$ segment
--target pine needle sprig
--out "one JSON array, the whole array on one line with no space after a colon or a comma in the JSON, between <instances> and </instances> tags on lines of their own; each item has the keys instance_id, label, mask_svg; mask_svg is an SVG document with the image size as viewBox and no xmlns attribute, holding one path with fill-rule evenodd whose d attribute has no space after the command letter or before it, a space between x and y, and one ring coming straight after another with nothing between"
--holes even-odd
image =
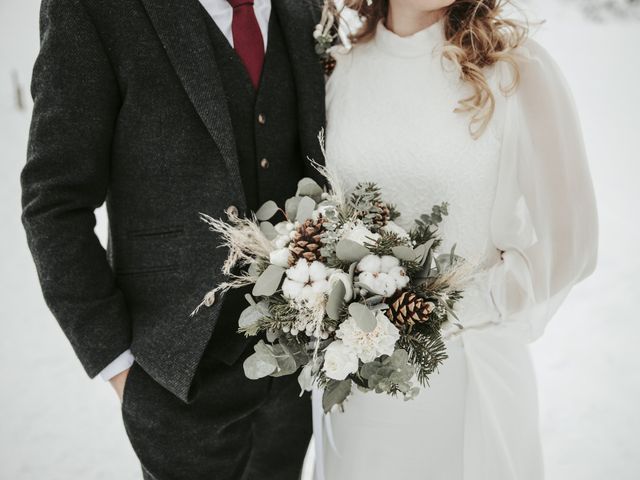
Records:
<instances>
[{"instance_id":1,"label":"pine needle sprig","mask_svg":"<svg viewBox=\"0 0 640 480\"><path fill-rule=\"evenodd\" d=\"M397 246L406 245L408 240L402 238L396 233L383 230L379 232L380 236L374 243L368 242L364 244L370 251L370 253L380 256L387 255L393 255L392 248Z\"/></svg>"},{"instance_id":2,"label":"pine needle sprig","mask_svg":"<svg viewBox=\"0 0 640 480\"><path fill-rule=\"evenodd\" d=\"M435 241L432 248L437 249L441 242L441 239L437 237L436 233L439 225L448 214L448 203L444 201L441 205L433 205L431 214L423 214L420 218L415 220L415 226L410 232L411 239L417 244L423 244L435 238Z\"/></svg>"},{"instance_id":3,"label":"pine needle sprig","mask_svg":"<svg viewBox=\"0 0 640 480\"><path fill-rule=\"evenodd\" d=\"M421 385L425 387L429 386L429 378L448 357L445 345L442 339L439 335L432 335L428 336L415 331L410 334L403 334L398 341L398 347L406 350L409 355L409 360L415 367L417 378Z\"/></svg>"}]
</instances>

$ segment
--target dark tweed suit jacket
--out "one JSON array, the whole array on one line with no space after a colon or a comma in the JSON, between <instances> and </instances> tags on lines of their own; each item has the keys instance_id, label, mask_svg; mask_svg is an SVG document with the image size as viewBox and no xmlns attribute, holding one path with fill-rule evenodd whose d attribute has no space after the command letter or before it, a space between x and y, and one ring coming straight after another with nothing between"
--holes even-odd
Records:
<instances>
[{"instance_id":1,"label":"dark tweed suit jacket","mask_svg":"<svg viewBox=\"0 0 640 480\"><path fill-rule=\"evenodd\" d=\"M217 240L197 218L198 211L221 217L232 204L242 212L246 208L229 114L205 24L194 9L201 8L196 0L44 0L41 19L42 39L41 52L34 69L32 92L35 102L27 162L22 175L24 224L46 300L89 375L94 376L127 348L131 348L138 362L155 380L184 401L188 401L194 373L213 330L220 304L189 318L189 313L209 288L220 280L220 268L226 253L217 246ZM320 13L316 0L272 0L283 27L297 85L302 155L322 160L316 137L324 122L323 72L315 52L311 33ZM108 247L105 253L94 233L94 210L106 200L110 222Z\"/></svg>"}]
</instances>

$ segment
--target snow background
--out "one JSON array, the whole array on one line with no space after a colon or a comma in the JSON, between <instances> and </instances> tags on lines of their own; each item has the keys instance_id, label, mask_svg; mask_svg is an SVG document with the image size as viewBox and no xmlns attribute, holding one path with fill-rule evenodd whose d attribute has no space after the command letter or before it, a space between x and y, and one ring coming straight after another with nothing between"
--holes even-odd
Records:
<instances>
[{"instance_id":1,"label":"snow background","mask_svg":"<svg viewBox=\"0 0 640 480\"><path fill-rule=\"evenodd\" d=\"M583 124L601 216L601 253L597 273L577 287L541 339L532 346L538 374L542 429L548 480L600 480L606 478L628 480L640 478L640 442L634 436L640 429L640 415L637 411L640 395L640 356L635 342L640 338L640 328L633 313L640 287L632 274L640 270L640 228L638 224L640 165L640 141L638 113L640 106L640 23L624 17L601 22L586 18L579 10L557 0L530 0L530 7L547 22L535 36L560 63L574 91ZM99 380L89 381L42 299L20 221L19 173L24 162L30 110L28 87L32 64L38 49L38 0L0 0L0 317L3 323L0 345L0 480L58 480L141 479L137 462L126 438L115 393ZM20 112L15 106L14 73L23 91L27 108ZM100 210L97 230L104 239L106 218Z\"/></svg>"}]
</instances>

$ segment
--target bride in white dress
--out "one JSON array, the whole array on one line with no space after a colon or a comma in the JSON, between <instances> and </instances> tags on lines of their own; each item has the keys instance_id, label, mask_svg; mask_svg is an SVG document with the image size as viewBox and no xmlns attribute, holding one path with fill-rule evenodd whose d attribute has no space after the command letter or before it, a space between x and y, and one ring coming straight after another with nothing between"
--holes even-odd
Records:
<instances>
[{"instance_id":1,"label":"bride in white dress","mask_svg":"<svg viewBox=\"0 0 640 480\"><path fill-rule=\"evenodd\" d=\"M449 213L441 227L444 252L457 242L457 253L484 266L467 290L457 312L464 329L447 339L449 357L416 399L406 402L389 396L353 392L344 410L322 419L316 402L316 478L327 480L521 480L538 480L544 477L538 426L537 392L527 344L541 335L546 324L574 284L590 274L596 265L597 225L595 202L579 124L570 94L556 64L538 44L526 37L524 29L501 19L495 0L378 0L347 0L366 20L352 50L336 54L337 65L327 84L327 165L336 171L348 189L359 181L375 181L403 215L396 221L405 228L434 204L449 202Z\"/></svg>"}]
</instances>

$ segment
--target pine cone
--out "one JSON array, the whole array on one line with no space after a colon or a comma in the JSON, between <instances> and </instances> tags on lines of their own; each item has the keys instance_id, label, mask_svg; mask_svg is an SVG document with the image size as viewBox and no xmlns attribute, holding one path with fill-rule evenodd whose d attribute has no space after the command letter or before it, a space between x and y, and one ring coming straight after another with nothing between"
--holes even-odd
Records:
<instances>
[{"instance_id":1,"label":"pine cone","mask_svg":"<svg viewBox=\"0 0 640 480\"><path fill-rule=\"evenodd\" d=\"M387 225L388 221L389 221L391 216L391 212L389 208L386 204L382 202L377 202L376 207L381 210L374 219L374 223L381 227Z\"/></svg>"},{"instance_id":2,"label":"pine cone","mask_svg":"<svg viewBox=\"0 0 640 480\"><path fill-rule=\"evenodd\" d=\"M424 299L412 292L406 291L400 291L390 298L388 303L389 307L385 312L387 316L396 326L401 327L406 324L411 326L417 323L425 323L435 307L434 303Z\"/></svg>"},{"instance_id":3,"label":"pine cone","mask_svg":"<svg viewBox=\"0 0 640 480\"><path fill-rule=\"evenodd\" d=\"M310 262L318 260L323 261L320 252L321 243L320 242L324 229L323 225L324 219L321 215L316 223L309 219L299 226L295 233L293 238L289 246L291 253L289 261L289 265L294 265L300 258L304 258Z\"/></svg>"},{"instance_id":4,"label":"pine cone","mask_svg":"<svg viewBox=\"0 0 640 480\"><path fill-rule=\"evenodd\" d=\"M322 63L325 75L330 76L335 68L337 63L334 57L330 55L326 56L328 57L322 59Z\"/></svg>"}]
</instances>

